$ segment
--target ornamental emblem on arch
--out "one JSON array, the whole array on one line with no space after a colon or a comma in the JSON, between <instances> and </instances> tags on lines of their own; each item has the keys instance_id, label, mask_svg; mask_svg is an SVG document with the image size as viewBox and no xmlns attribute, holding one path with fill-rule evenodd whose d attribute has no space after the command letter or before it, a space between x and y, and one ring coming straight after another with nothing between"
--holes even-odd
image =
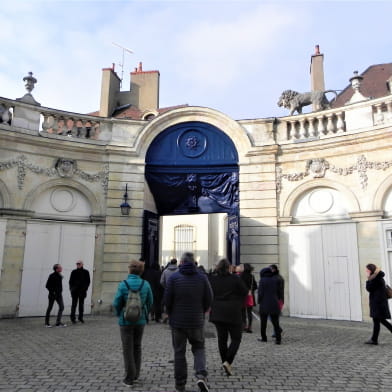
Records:
<instances>
[{"instance_id":1,"label":"ornamental emblem on arch","mask_svg":"<svg viewBox=\"0 0 392 392\"><path fill-rule=\"evenodd\" d=\"M197 136L189 136L186 140L185 144L187 148L193 150L197 149L197 148L199 144L199 140Z\"/></svg>"}]
</instances>

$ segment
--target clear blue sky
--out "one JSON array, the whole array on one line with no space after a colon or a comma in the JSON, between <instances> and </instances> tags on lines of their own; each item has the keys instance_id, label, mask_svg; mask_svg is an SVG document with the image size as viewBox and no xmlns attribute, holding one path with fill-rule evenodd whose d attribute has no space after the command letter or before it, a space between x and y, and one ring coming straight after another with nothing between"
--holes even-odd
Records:
<instances>
[{"instance_id":1,"label":"clear blue sky","mask_svg":"<svg viewBox=\"0 0 392 392\"><path fill-rule=\"evenodd\" d=\"M44 106L83 113L99 109L101 70L115 63L118 71L123 52L112 41L131 49L134 53L125 55L123 86L129 88L129 73L142 61L144 70L159 70L161 74L160 107L182 104L211 107L237 119L273 117L287 115L287 110L277 107L276 103L282 91L288 88L302 92L310 89L309 66L315 45L319 44L324 57L326 89L344 89L355 69L362 73L369 65L392 62L392 36L390 32L392 9L392 1L307 1L205 0L183 1L156 0L66 1L48 0L12 1L0 0L0 40L2 48L0 58L0 96L13 99L23 96L25 92L22 78L31 70L38 81L32 95Z\"/></svg>"}]
</instances>

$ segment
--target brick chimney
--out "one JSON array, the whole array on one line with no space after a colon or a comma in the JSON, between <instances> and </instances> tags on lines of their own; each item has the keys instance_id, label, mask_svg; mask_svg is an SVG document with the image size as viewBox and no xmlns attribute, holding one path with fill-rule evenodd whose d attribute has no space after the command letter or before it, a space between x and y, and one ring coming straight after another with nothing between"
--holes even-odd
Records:
<instances>
[{"instance_id":1,"label":"brick chimney","mask_svg":"<svg viewBox=\"0 0 392 392\"><path fill-rule=\"evenodd\" d=\"M138 66L134 71L130 73L131 79L130 88L131 100L131 104L138 108L142 111L149 110L155 110L159 108L159 84L160 74L158 70L150 71L143 71L142 64L141 61Z\"/></svg>"},{"instance_id":2,"label":"brick chimney","mask_svg":"<svg viewBox=\"0 0 392 392\"><path fill-rule=\"evenodd\" d=\"M324 69L323 64L324 56L320 52L319 45L315 45L315 54L311 56L310 74L311 78L311 91L325 91L324 73ZM312 109L315 110L315 108Z\"/></svg>"},{"instance_id":3,"label":"brick chimney","mask_svg":"<svg viewBox=\"0 0 392 392\"><path fill-rule=\"evenodd\" d=\"M103 68L102 71L101 94L100 107L99 115L103 117L111 117L117 105L117 101L120 90L121 81L119 77L114 70L115 67L113 63L111 68Z\"/></svg>"}]
</instances>

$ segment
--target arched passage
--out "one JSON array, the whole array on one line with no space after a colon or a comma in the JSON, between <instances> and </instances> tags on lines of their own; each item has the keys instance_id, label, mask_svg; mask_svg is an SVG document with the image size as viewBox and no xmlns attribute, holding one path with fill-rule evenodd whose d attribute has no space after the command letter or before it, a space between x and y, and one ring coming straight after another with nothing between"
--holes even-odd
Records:
<instances>
[{"instance_id":1,"label":"arched passage","mask_svg":"<svg viewBox=\"0 0 392 392\"><path fill-rule=\"evenodd\" d=\"M238 153L232 141L224 132L213 125L197 121L191 121L173 125L162 132L153 140L146 154L146 165L145 176L154 199L158 215L173 215L223 213L227 213L229 217L228 256L234 264L239 264L239 208L238 185L239 180L238 171ZM151 247L152 243L147 244L146 238L153 238L145 224L143 253L147 263L150 257L146 254ZM146 214L150 216L147 221L151 220L151 214Z\"/></svg>"}]
</instances>

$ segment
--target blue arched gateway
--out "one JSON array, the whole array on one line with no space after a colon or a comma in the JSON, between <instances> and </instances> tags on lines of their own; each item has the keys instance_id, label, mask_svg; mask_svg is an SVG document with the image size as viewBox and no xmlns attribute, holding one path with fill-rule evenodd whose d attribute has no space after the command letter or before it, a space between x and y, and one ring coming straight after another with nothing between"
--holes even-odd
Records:
<instances>
[{"instance_id":1,"label":"blue arched gateway","mask_svg":"<svg viewBox=\"0 0 392 392\"><path fill-rule=\"evenodd\" d=\"M239 264L239 196L238 191L239 183L238 154L232 141L226 134L216 127L206 123L193 121L177 124L168 128L157 136L150 145L146 155L146 166L145 175L156 204L158 215L171 215L217 213L227 213L229 217L228 222L228 244L227 255L233 264ZM153 223L154 218L151 212L146 211L145 215L143 256L148 264L153 263L151 252L151 239L158 236L151 231L149 222L157 229L158 225ZM152 252L157 256L157 248Z\"/></svg>"}]
</instances>

